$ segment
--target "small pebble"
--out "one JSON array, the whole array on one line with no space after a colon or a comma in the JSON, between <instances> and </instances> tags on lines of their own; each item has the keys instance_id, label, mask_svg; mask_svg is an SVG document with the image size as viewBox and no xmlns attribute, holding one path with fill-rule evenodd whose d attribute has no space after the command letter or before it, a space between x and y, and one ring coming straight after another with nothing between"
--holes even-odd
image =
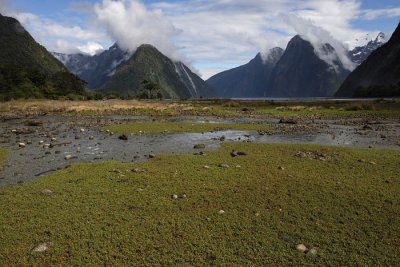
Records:
<instances>
[{"instance_id":1,"label":"small pebble","mask_svg":"<svg viewBox=\"0 0 400 267\"><path fill-rule=\"evenodd\" d=\"M65 158L65 160L70 160L74 158L72 155L67 155L63 158Z\"/></svg>"},{"instance_id":2,"label":"small pebble","mask_svg":"<svg viewBox=\"0 0 400 267\"><path fill-rule=\"evenodd\" d=\"M54 244L50 242L46 242L44 243L43 243L39 245L32 250L32 252L41 253L46 251Z\"/></svg>"},{"instance_id":3,"label":"small pebble","mask_svg":"<svg viewBox=\"0 0 400 267\"><path fill-rule=\"evenodd\" d=\"M311 248L311 249L307 251L307 255L313 255L313 256L317 254L317 250L315 248Z\"/></svg>"},{"instance_id":4,"label":"small pebble","mask_svg":"<svg viewBox=\"0 0 400 267\"><path fill-rule=\"evenodd\" d=\"M221 215L225 213L225 211L223 210L221 210L217 213Z\"/></svg>"},{"instance_id":5,"label":"small pebble","mask_svg":"<svg viewBox=\"0 0 400 267\"><path fill-rule=\"evenodd\" d=\"M48 189L46 189L42 190L43 195L44 194L48 194L47 195L54 193L52 191Z\"/></svg>"},{"instance_id":6,"label":"small pebble","mask_svg":"<svg viewBox=\"0 0 400 267\"><path fill-rule=\"evenodd\" d=\"M299 244L296 246L296 250L300 251L299 252L305 253L309 250L308 249L304 244Z\"/></svg>"}]
</instances>

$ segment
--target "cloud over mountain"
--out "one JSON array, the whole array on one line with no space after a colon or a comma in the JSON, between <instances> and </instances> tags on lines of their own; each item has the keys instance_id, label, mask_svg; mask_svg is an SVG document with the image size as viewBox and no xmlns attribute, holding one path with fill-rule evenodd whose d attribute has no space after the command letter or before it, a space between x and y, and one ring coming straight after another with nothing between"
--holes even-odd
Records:
<instances>
[{"instance_id":1,"label":"cloud over mountain","mask_svg":"<svg viewBox=\"0 0 400 267\"><path fill-rule=\"evenodd\" d=\"M165 17L160 9L155 9L149 10L140 0L122 0L118 1L108 0L103 1L94 5L94 12L97 22L101 28L105 29L109 35L113 40L117 41L120 47L134 52L141 44L150 44L155 46L163 53L172 58L177 59L176 48L172 40L180 31L176 29L169 19Z\"/></svg>"}]
</instances>

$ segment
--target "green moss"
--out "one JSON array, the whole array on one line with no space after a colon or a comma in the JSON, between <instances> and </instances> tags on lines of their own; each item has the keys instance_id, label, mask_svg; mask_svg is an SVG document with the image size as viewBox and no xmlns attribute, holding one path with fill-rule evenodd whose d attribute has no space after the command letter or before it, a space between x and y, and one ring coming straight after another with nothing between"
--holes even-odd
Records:
<instances>
[{"instance_id":1,"label":"green moss","mask_svg":"<svg viewBox=\"0 0 400 267\"><path fill-rule=\"evenodd\" d=\"M0 171L1 169L4 164L6 160L8 155L8 151L4 149L0 148Z\"/></svg>"},{"instance_id":2,"label":"green moss","mask_svg":"<svg viewBox=\"0 0 400 267\"><path fill-rule=\"evenodd\" d=\"M108 130L115 133L128 134L154 134L167 132L169 133L192 132L205 132L227 130L240 130L247 131L245 130L254 131L263 130L265 131L270 129L270 126L265 124L231 124L209 123L167 123L169 122L162 123L138 122L136 123L120 124L104 127L104 130Z\"/></svg>"},{"instance_id":3,"label":"green moss","mask_svg":"<svg viewBox=\"0 0 400 267\"><path fill-rule=\"evenodd\" d=\"M78 164L31 184L0 189L0 262L10 266L89 265L137 266L182 265L230 265L285 266L291 265L384 266L397 266L400 253L398 243L400 204L400 160L398 151L338 148L300 145L278 145L227 143L220 150L203 155L160 156L143 164L133 164L110 162L91 164ZM295 245L300 243L317 248L318 256L309 256L296 251ZM327 161L294 156L299 151L328 155ZM53 246L46 253L33 253L31 249L43 242L52 242ZM247 152L248 156L230 157L231 149ZM171 194L187 194L187 199L172 200ZM54 191L50 196L40 193L44 188ZM229 164L231 168L218 168L221 163ZM131 168L139 168L145 172L133 173ZM226 211L222 216L217 212L221 210ZM281 165L286 170L278 170Z\"/></svg>"}]
</instances>

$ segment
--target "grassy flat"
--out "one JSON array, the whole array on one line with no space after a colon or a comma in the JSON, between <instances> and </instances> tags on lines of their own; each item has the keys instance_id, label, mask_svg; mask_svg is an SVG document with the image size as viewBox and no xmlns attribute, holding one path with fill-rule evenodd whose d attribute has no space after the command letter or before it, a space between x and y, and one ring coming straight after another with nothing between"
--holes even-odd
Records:
<instances>
[{"instance_id":1,"label":"grassy flat","mask_svg":"<svg viewBox=\"0 0 400 267\"><path fill-rule=\"evenodd\" d=\"M265 131L270 129L270 126L265 124L231 124L209 123L175 123L141 122L134 122L136 123L118 124L105 127L104 126L104 130L108 130L115 133L126 134L148 134L171 133L183 133L181 132L194 133L215 131L228 130L251 131L256 131L261 130Z\"/></svg>"},{"instance_id":2,"label":"grassy flat","mask_svg":"<svg viewBox=\"0 0 400 267\"><path fill-rule=\"evenodd\" d=\"M367 149L353 149L300 145L281 145L226 143L221 149L203 156L186 155L176 156L160 156L142 164L133 164L110 162L91 164L77 164L34 183L0 189L0 261L10 266L93 265L135 266L140 265L156 266L197 265L233 265L282 266L292 265L385 266L396 266L400 255L399 239L400 191L400 156L398 151ZM301 243L318 251L314 257L298 251L294 247ZM31 250L42 242L52 242L50 249L42 254ZM233 149L246 152L247 156L231 157L230 153ZM173 194L188 196L183 199L172 199ZM301 158L294 155L299 151L305 152L306 157ZM221 163L229 165L229 169L218 167ZM138 168L144 172L132 172L132 168ZM53 193L42 193L47 188Z\"/></svg>"}]
</instances>

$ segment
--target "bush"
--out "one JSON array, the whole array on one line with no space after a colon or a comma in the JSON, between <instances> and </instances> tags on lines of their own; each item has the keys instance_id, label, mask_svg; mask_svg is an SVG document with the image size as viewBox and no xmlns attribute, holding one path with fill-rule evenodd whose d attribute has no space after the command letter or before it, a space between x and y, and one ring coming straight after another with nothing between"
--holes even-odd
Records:
<instances>
[{"instance_id":1,"label":"bush","mask_svg":"<svg viewBox=\"0 0 400 267\"><path fill-rule=\"evenodd\" d=\"M240 103L237 101L227 101L229 102L225 102L223 105L223 107L227 107L238 108L240 107Z\"/></svg>"},{"instance_id":2,"label":"bush","mask_svg":"<svg viewBox=\"0 0 400 267\"><path fill-rule=\"evenodd\" d=\"M376 110L376 109L373 103L368 102L364 102L362 103L354 103L346 105L345 108L346 111L361 111L372 110Z\"/></svg>"}]
</instances>

